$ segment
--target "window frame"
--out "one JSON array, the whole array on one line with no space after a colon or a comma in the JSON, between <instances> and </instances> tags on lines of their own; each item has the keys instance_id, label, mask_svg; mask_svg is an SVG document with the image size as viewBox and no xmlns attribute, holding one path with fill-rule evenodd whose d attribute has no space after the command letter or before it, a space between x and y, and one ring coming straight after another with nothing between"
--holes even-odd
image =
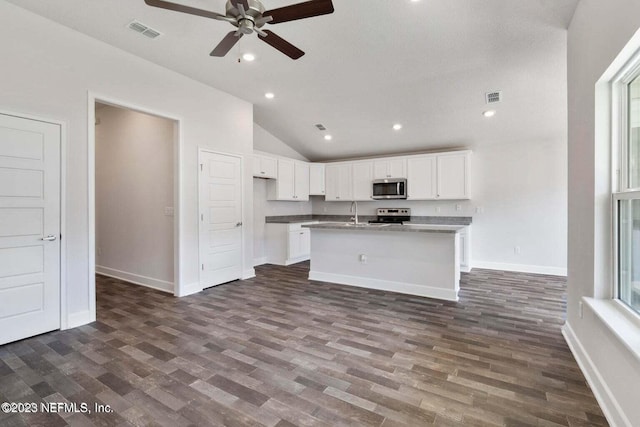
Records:
<instances>
[{"instance_id":1,"label":"window frame","mask_svg":"<svg viewBox=\"0 0 640 427\"><path fill-rule=\"evenodd\" d=\"M612 298L627 311L640 319L640 310L636 310L621 299L620 268L620 241L619 206L621 200L631 200L640 199L640 182L638 187L630 187L629 154L630 131L629 127L630 121L629 87L636 79L640 78L640 51L638 51L617 74L611 82L611 89L612 101L611 108L612 142L611 146L613 166L611 207L612 217L612 261L613 287Z\"/></svg>"}]
</instances>

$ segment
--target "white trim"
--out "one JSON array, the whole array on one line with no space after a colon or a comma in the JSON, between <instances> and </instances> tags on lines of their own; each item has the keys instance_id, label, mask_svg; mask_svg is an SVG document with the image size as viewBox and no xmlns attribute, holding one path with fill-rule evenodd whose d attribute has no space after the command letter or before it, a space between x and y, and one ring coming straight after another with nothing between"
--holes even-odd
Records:
<instances>
[{"instance_id":1,"label":"white trim","mask_svg":"<svg viewBox=\"0 0 640 427\"><path fill-rule=\"evenodd\" d=\"M634 427L629 420L624 414L621 407L600 373L597 367L591 359L569 323L567 321L562 329L562 333L568 345L588 383L609 424L613 427Z\"/></svg>"},{"instance_id":2,"label":"white trim","mask_svg":"<svg viewBox=\"0 0 640 427\"><path fill-rule=\"evenodd\" d=\"M257 277L256 276L255 269L253 268L249 268L251 269L244 270L242 275L241 280L246 280Z\"/></svg>"},{"instance_id":3,"label":"white trim","mask_svg":"<svg viewBox=\"0 0 640 427\"><path fill-rule=\"evenodd\" d=\"M179 297L183 297L199 293L203 291L203 289L202 285L198 282L195 282L190 284L184 285L179 288L179 293L175 296Z\"/></svg>"},{"instance_id":4,"label":"white trim","mask_svg":"<svg viewBox=\"0 0 640 427\"><path fill-rule=\"evenodd\" d=\"M29 114L0 110L0 114L18 118L43 122L59 126L60 130L59 136L60 140L60 198L59 203L60 213L60 234L62 237L60 240L60 270L59 275L60 283L59 287L60 295L60 330L69 329L69 316L67 304L68 291L67 286L67 268L66 263L67 255L66 212L66 186L67 164L66 160L67 156L67 122Z\"/></svg>"},{"instance_id":5,"label":"white trim","mask_svg":"<svg viewBox=\"0 0 640 427\"><path fill-rule=\"evenodd\" d=\"M89 225L88 236L88 260L89 306L94 318L96 313L95 278L96 271L95 248L95 235L96 231L95 216L95 103L97 102L156 116L173 121L177 127L173 140L174 154L173 164L174 168L173 174L174 192L174 287L173 292L175 296L181 293L179 289L182 282L182 272L180 260L182 251L181 240L181 214L182 200L180 188L182 168L180 162L183 143L182 126L182 118L166 112L156 110L99 94L88 90L87 94L88 104L88 140L87 144L88 190L88 221Z\"/></svg>"},{"instance_id":6,"label":"white trim","mask_svg":"<svg viewBox=\"0 0 640 427\"><path fill-rule=\"evenodd\" d=\"M605 299L598 299L583 297L583 301L588 305L604 325L608 327L613 336L617 338L636 359L640 364L640 318L636 312L619 300Z\"/></svg>"},{"instance_id":7,"label":"white trim","mask_svg":"<svg viewBox=\"0 0 640 427\"><path fill-rule=\"evenodd\" d=\"M423 285L418 285L363 277L311 271L309 274L309 280L319 281L372 289L395 292L399 293L446 300L451 301L457 301L459 300L457 291L449 289L436 288Z\"/></svg>"},{"instance_id":8,"label":"white trim","mask_svg":"<svg viewBox=\"0 0 640 427\"><path fill-rule=\"evenodd\" d=\"M567 276L567 268L546 266L531 265L525 264L518 264L502 263L478 261L473 260L472 267L473 268L506 271L526 273L560 276Z\"/></svg>"},{"instance_id":9,"label":"white trim","mask_svg":"<svg viewBox=\"0 0 640 427\"><path fill-rule=\"evenodd\" d=\"M98 265L96 265L96 273L105 276L125 281L126 282L173 294L174 292L174 283L146 276L136 274Z\"/></svg>"},{"instance_id":10,"label":"white trim","mask_svg":"<svg viewBox=\"0 0 640 427\"><path fill-rule=\"evenodd\" d=\"M254 267L259 266L266 264L267 264L267 257L265 256L266 257L254 258L253 263L253 265Z\"/></svg>"},{"instance_id":11,"label":"white trim","mask_svg":"<svg viewBox=\"0 0 640 427\"><path fill-rule=\"evenodd\" d=\"M90 323L95 322L96 318L95 319L95 314L88 310L75 313L70 313L68 316L68 329L69 329L85 325Z\"/></svg>"}]
</instances>

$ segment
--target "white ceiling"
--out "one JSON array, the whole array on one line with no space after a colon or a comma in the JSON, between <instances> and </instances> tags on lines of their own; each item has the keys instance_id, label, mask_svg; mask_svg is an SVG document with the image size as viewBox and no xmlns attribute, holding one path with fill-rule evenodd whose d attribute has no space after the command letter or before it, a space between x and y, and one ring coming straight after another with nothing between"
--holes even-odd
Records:
<instances>
[{"instance_id":1,"label":"white ceiling","mask_svg":"<svg viewBox=\"0 0 640 427\"><path fill-rule=\"evenodd\" d=\"M321 160L502 143L534 143L538 141L566 141L566 29L579 0L420 0L334 0L335 14L274 25L267 27L307 53L295 62L253 36L245 36L225 58L210 58L209 51L233 28L227 23L150 7L140 0L8 0L13 3L124 50L254 103L255 122L311 160ZM484 92L502 89L505 101L492 107L498 111L493 119L485 119L481 113L489 108L484 104ZM165 34L153 41L126 28L135 18ZM183 4L224 13L225 0L175 0ZM299 2L295 0L263 0L267 9ZM334 138L328 144L314 124L323 123ZM249 50L258 56L254 63L238 62L238 57ZM276 93L276 99L269 101L263 97L267 90ZM405 127L397 133L390 128L398 121Z\"/></svg>"}]
</instances>

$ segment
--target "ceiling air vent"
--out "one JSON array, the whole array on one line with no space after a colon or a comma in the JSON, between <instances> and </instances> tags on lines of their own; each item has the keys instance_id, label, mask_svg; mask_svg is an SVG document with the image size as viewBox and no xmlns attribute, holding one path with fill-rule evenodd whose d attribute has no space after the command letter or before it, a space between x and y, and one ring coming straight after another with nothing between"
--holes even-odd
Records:
<instances>
[{"instance_id":1,"label":"ceiling air vent","mask_svg":"<svg viewBox=\"0 0 640 427\"><path fill-rule=\"evenodd\" d=\"M319 124L314 125L321 131L325 131L326 129L325 125Z\"/></svg>"},{"instance_id":2,"label":"ceiling air vent","mask_svg":"<svg viewBox=\"0 0 640 427\"><path fill-rule=\"evenodd\" d=\"M500 91L495 91L493 92L488 92L485 94L486 98L486 102L487 104L491 104L498 103L502 101L502 92Z\"/></svg>"},{"instance_id":3,"label":"ceiling air vent","mask_svg":"<svg viewBox=\"0 0 640 427\"><path fill-rule=\"evenodd\" d=\"M156 30L155 30L136 20L135 20L128 24L128 28L149 38L154 39L160 36L162 34Z\"/></svg>"}]
</instances>

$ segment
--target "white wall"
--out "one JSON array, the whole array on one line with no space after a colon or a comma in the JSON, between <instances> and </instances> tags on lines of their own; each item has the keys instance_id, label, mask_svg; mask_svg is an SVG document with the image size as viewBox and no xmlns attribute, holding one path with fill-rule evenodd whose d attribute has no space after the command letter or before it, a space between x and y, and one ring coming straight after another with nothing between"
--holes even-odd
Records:
<instances>
[{"instance_id":1,"label":"white wall","mask_svg":"<svg viewBox=\"0 0 640 427\"><path fill-rule=\"evenodd\" d=\"M377 207L409 207L415 216L472 216L472 265L476 267L566 275L567 210L566 203L567 192L566 171L567 150L565 141L522 142L475 147L471 159L471 201L376 201L359 203L359 214L374 215ZM349 214L350 203L326 202L319 198L313 198L313 210L314 214ZM462 211L456 211L456 205L461 205ZM514 253L517 245L520 249L520 254Z\"/></svg>"},{"instance_id":2,"label":"white wall","mask_svg":"<svg viewBox=\"0 0 640 427\"><path fill-rule=\"evenodd\" d=\"M253 243L254 261L255 264L261 264L266 261L265 244L265 216L293 215L303 215L312 213L312 206L311 201L305 202L267 201L267 180L254 178L253 183L254 213L254 239ZM258 125L254 123L254 148L261 152L304 161L308 160L296 151Z\"/></svg>"},{"instance_id":3,"label":"white wall","mask_svg":"<svg viewBox=\"0 0 640 427\"><path fill-rule=\"evenodd\" d=\"M595 115L608 116L607 106L600 101L596 104L596 83L640 26L640 3L636 0L581 0L569 29L568 42L569 151L568 168L569 193L568 202L569 221L568 250L568 316L565 331L574 342L574 351L590 376L595 394L601 396L610 415L610 424L635 426L640 425L640 409L637 398L640 393L640 363L596 314L585 304L583 319L579 314L579 304L583 297L609 298L612 293L610 246L610 206L611 174L609 150L609 129L596 125ZM602 93L606 102L606 89L598 89L598 95Z\"/></svg>"},{"instance_id":4,"label":"white wall","mask_svg":"<svg viewBox=\"0 0 640 427\"><path fill-rule=\"evenodd\" d=\"M96 268L98 272L174 293L174 217L165 215L165 208L174 206L174 121L125 109L101 105L96 111L95 155L96 195Z\"/></svg>"},{"instance_id":5,"label":"white wall","mask_svg":"<svg viewBox=\"0 0 640 427\"><path fill-rule=\"evenodd\" d=\"M197 291L199 278L198 251L197 174L198 146L220 151L251 155L253 148L253 113L251 104L119 50L0 0L0 55L3 59L0 83L0 109L16 113L24 113L64 121L67 125L66 148L66 234L63 241L66 251L68 322L72 326L92 320L91 281L88 267L90 259L88 201L88 121L89 115L88 94L93 93L169 117L181 119L181 144L179 152L180 178L179 196L180 226L180 259L179 286L181 291ZM251 167L245 167L244 176L245 270L250 275L253 256L252 227L253 197Z\"/></svg>"}]
</instances>

